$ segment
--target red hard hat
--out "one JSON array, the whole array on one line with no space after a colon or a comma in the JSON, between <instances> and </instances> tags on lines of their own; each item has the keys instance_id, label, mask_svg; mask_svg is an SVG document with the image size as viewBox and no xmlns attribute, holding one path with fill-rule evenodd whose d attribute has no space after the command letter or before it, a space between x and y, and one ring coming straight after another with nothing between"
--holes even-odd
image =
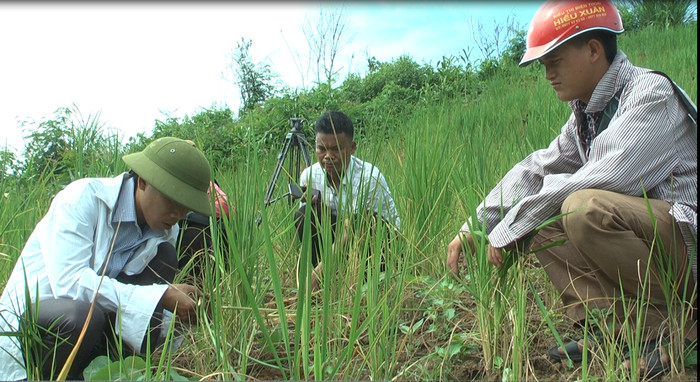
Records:
<instances>
[{"instance_id":1,"label":"red hard hat","mask_svg":"<svg viewBox=\"0 0 700 382\"><path fill-rule=\"evenodd\" d=\"M524 66L552 51L566 41L584 32L595 30L604 30L619 34L624 31L620 14L612 2L604 0L596 1L563 1L549 0L544 3L535 14L529 26L527 37L527 49L519 65Z\"/></svg>"}]
</instances>

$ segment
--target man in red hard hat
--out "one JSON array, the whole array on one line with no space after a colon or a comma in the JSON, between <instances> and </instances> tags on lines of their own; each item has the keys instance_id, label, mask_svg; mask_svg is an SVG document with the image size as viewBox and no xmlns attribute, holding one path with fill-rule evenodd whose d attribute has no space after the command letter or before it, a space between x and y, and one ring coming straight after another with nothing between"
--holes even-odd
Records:
<instances>
[{"instance_id":1,"label":"man in red hard hat","mask_svg":"<svg viewBox=\"0 0 700 382\"><path fill-rule=\"evenodd\" d=\"M552 283L560 293L567 315L578 325L612 331L629 369L632 340L623 328L637 328L641 334L641 350L636 352L642 377L657 375L670 370L671 360L666 349L670 341L696 343L695 318L687 316L688 311L694 314L697 270L696 251L697 223L697 126L687 112L698 114L692 102L684 103L684 92L665 76L632 65L623 52L617 50L617 35L624 30L619 13L611 1L548 1L541 6L532 19L527 36L527 49L519 65L539 61L559 100L567 101L573 112L549 147L533 152L511 169L492 190L448 246L447 266L454 275L458 275L464 249L473 252L474 242L471 232L480 231L488 234L488 260L497 267L503 266L503 250L525 249L530 242L533 249L542 248L536 255ZM555 346L548 352L551 359L581 361L586 350L583 341L573 340L561 347ZM604 322L586 321L596 309L608 313ZM547 221L556 215L563 217L538 230Z\"/></svg>"}]
</instances>

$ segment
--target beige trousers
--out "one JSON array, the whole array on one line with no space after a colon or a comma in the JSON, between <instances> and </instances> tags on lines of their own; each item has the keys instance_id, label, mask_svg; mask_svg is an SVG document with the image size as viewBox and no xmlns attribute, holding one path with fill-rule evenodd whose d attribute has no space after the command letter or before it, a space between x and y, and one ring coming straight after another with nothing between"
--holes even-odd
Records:
<instances>
[{"instance_id":1,"label":"beige trousers","mask_svg":"<svg viewBox=\"0 0 700 382\"><path fill-rule=\"evenodd\" d=\"M537 257L554 285L559 292L568 316L577 322L584 322L587 309L607 309L615 314L615 331L619 332L625 319L633 325L638 315L645 314L646 318L642 323L645 338L653 338L669 328L670 320L679 320L682 309L676 309L685 302L694 304L695 284L692 274L688 269L688 255L676 222L669 213L670 207L669 202L629 196L602 190L581 190L570 195L562 205L561 212L566 215L561 219L539 231L533 240L532 251L556 240L565 240L564 244L536 252ZM685 330L686 339L696 339L694 318L689 318ZM675 304L670 315L665 290L675 296Z\"/></svg>"}]
</instances>

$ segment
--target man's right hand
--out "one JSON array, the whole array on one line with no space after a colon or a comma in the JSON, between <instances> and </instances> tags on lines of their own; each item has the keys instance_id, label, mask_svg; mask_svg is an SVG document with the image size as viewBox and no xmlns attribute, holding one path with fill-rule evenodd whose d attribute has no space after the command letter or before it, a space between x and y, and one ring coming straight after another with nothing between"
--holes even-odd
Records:
<instances>
[{"instance_id":1,"label":"man's right hand","mask_svg":"<svg viewBox=\"0 0 700 382\"><path fill-rule=\"evenodd\" d=\"M474 244L472 236L468 233L463 232L459 232L453 240L448 245L448 252L446 264L453 278L457 279L460 273L459 269L462 262L463 245L464 241L468 244L471 252L470 255L474 253Z\"/></svg>"},{"instance_id":2,"label":"man's right hand","mask_svg":"<svg viewBox=\"0 0 700 382\"><path fill-rule=\"evenodd\" d=\"M315 189L311 189L310 197L307 202L307 196L310 194L306 192L308 189L307 184L303 184L301 187L301 191L304 193L301 199L302 202L306 202L314 206L318 206L321 201L321 194L320 190Z\"/></svg>"},{"instance_id":3,"label":"man's right hand","mask_svg":"<svg viewBox=\"0 0 700 382\"><path fill-rule=\"evenodd\" d=\"M196 324L197 320L197 311L198 301L202 296L201 290L191 285L185 284L171 284L161 298L160 303L162 307L172 312L175 312L180 321L186 324Z\"/></svg>"}]
</instances>

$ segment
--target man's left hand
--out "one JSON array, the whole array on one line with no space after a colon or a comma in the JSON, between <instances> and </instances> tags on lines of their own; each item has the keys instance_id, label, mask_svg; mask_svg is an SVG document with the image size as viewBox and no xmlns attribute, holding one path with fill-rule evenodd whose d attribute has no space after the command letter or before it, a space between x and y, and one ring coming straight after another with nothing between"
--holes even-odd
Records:
<instances>
[{"instance_id":1,"label":"man's left hand","mask_svg":"<svg viewBox=\"0 0 700 382\"><path fill-rule=\"evenodd\" d=\"M493 264L495 266L500 268L503 265L503 261L502 248L497 248L489 244L488 247L488 256L489 262Z\"/></svg>"}]
</instances>

